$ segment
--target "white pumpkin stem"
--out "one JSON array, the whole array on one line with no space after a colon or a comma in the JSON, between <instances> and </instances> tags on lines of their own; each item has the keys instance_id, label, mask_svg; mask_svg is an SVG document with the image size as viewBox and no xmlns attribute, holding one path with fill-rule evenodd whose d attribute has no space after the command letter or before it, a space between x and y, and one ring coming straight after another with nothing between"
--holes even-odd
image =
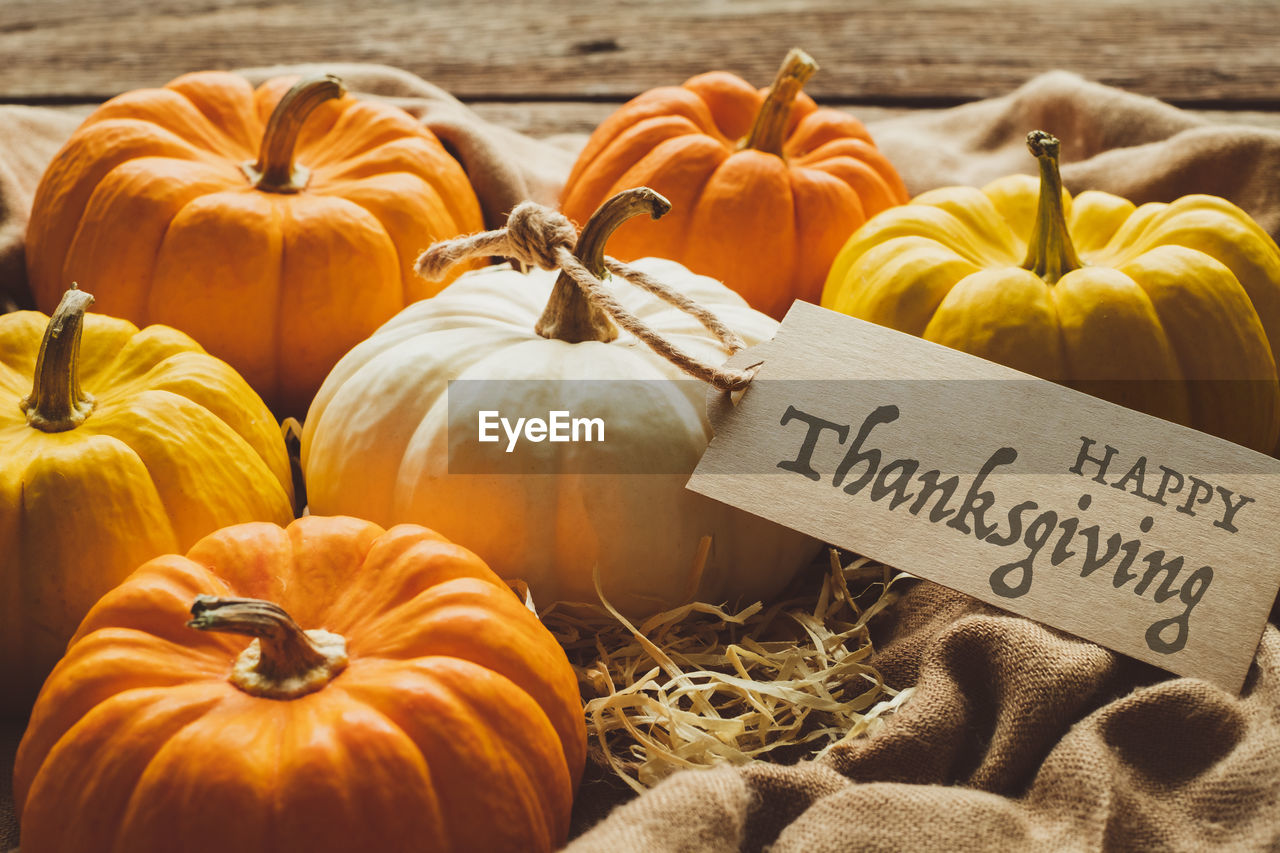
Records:
<instances>
[{"instance_id":1,"label":"white pumpkin stem","mask_svg":"<svg viewBox=\"0 0 1280 853\"><path fill-rule=\"evenodd\" d=\"M557 279L547 304L534 329L544 338L553 338L572 343L587 341L608 342L617 338L618 333L608 314L589 297L570 275L562 270ZM655 220L666 214L671 206L667 199L646 186L621 192L607 200L588 220L577 239L574 256L596 279L603 279L607 274L604 258L604 247L609 238L622 223L636 216L647 213Z\"/></svg>"},{"instance_id":2,"label":"white pumpkin stem","mask_svg":"<svg viewBox=\"0 0 1280 853\"><path fill-rule=\"evenodd\" d=\"M1037 212L1023 268L1034 273L1050 284L1054 284L1065 274L1083 266L1070 239L1062 198L1063 188L1059 168L1060 141L1047 132L1036 130L1027 135L1027 147L1038 160L1041 178Z\"/></svg>"},{"instance_id":3,"label":"white pumpkin stem","mask_svg":"<svg viewBox=\"0 0 1280 853\"><path fill-rule=\"evenodd\" d=\"M238 658L229 677L230 682L248 694L273 699L292 699L322 689L348 665L345 638L324 630L304 631L283 608L269 601L249 598L233 598L198 595L190 608L193 618L186 625L199 630L242 634L253 637L254 641Z\"/></svg>"},{"instance_id":4,"label":"white pumpkin stem","mask_svg":"<svg viewBox=\"0 0 1280 853\"><path fill-rule=\"evenodd\" d=\"M751 130L741 146L746 149L753 149L783 157L783 145L786 130L795 99L807 81L818 69L817 63L800 48L791 48L777 74L770 90L757 114Z\"/></svg>"},{"instance_id":5,"label":"white pumpkin stem","mask_svg":"<svg viewBox=\"0 0 1280 853\"><path fill-rule=\"evenodd\" d=\"M19 402L30 426L46 432L59 432L74 429L87 419L96 405L95 399L80 388L78 369L80 347L85 313L94 300L93 296L73 285L63 296L48 324L39 351L31 393Z\"/></svg>"},{"instance_id":6,"label":"white pumpkin stem","mask_svg":"<svg viewBox=\"0 0 1280 853\"><path fill-rule=\"evenodd\" d=\"M346 91L341 80L335 76L326 74L304 78L292 87L281 99L271 114L263 136L257 161L242 163L241 168L254 187L263 191L288 194L300 192L307 186L310 178L309 169L295 163L295 147L301 128L314 109L326 101L342 97Z\"/></svg>"}]
</instances>

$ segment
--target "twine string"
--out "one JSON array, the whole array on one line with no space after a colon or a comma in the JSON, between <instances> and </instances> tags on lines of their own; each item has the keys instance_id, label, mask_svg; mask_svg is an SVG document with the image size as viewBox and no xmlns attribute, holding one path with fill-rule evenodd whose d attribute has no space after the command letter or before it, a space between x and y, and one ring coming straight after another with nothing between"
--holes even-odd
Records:
<instances>
[{"instance_id":1,"label":"twine string","mask_svg":"<svg viewBox=\"0 0 1280 853\"><path fill-rule=\"evenodd\" d=\"M549 271L559 269L565 272L591 301L607 313L620 326L684 372L722 391L735 392L744 389L752 380L761 363L740 369L711 365L683 351L626 309L601 279L597 277L572 253L578 235L572 223L560 213L533 202L524 202L511 211L506 228L435 243L416 260L415 269L419 275L429 280L440 280L453 264L475 257L498 255ZM744 341L710 310L662 282L611 257L605 257L605 266L612 274L646 291L694 317L723 344L731 355L746 347Z\"/></svg>"}]
</instances>

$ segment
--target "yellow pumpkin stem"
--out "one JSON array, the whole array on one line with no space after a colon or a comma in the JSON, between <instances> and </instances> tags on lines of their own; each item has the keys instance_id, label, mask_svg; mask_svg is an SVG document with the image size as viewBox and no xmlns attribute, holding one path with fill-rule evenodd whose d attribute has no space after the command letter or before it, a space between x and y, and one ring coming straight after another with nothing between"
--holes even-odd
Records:
<instances>
[{"instance_id":1,"label":"yellow pumpkin stem","mask_svg":"<svg viewBox=\"0 0 1280 853\"><path fill-rule=\"evenodd\" d=\"M1059 167L1060 140L1045 132L1036 130L1028 134L1027 143L1029 149L1039 162L1040 174L1040 187L1038 207L1026 257L1022 266L1040 277L1049 284L1055 283L1065 274L1083 266L1077 254L1068 232L1062 198L1063 190Z\"/></svg>"},{"instance_id":2,"label":"yellow pumpkin stem","mask_svg":"<svg viewBox=\"0 0 1280 853\"><path fill-rule=\"evenodd\" d=\"M31 426L46 432L59 432L74 429L88 418L95 406L95 399L80 388L78 369L79 354L85 312L95 299L73 283L63 296L48 324L39 351L31 393L20 401L20 406Z\"/></svg>"},{"instance_id":3,"label":"yellow pumpkin stem","mask_svg":"<svg viewBox=\"0 0 1280 853\"><path fill-rule=\"evenodd\" d=\"M188 627L200 630L241 634L256 638L236 661L229 678L232 684L251 695L274 699L292 699L321 689L342 671L348 664L345 639L341 636L324 630L304 631L283 608L269 601L247 598L233 598L198 595L191 607L192 619L187 622Z\"/></svg>"},{"instance_id":4,"label":"yellow pumpkin stem","mask_svg":"<svg viewBox=\"0 0 1280 853\"><path fill-rule=\"evenodd\" d=\"M296 193L305 189L310 178L309 170L294 162L296 141L304 122L314 109L326 101L345 95L345 87L340 79L332 75L318 75L302 79L283 96L271 114L262 140L257 161L243 163L241 168L255 188L268 192L285 193Z\"/></svg>"},{"instance_id":5,"label":"yellow pumpkin stem","mask_svg":"<svg viewBox=\"0 0 1280 853\"><path fill-rule=\"evenodd\" d=\"M547 304L534 329L544 338L553 338L572 343L587 341L609 342L617 338L618 332L606 312L592 302L570 276L561 271ZM670 210L670 203L661 195L645 186L621 192L606 201L590 218L579 235L574 254L598 279L608 275L604 263L604 250L607 240L622 223L635 216L646 213L656 220Z\"/></svg>"},{"instance_id":6,"label":"yellow pumpkin stem","mask_svg":"<svg viewBox=\"0 0 1280 853\"><path fill-rule=\"evenodd\" d=\"M755 119L753 126L742 147L782 156L786 128L795 99L807 81L818 69L817 63L800 48L792 48L787 55Z\"/></svg>"}]
</instances>

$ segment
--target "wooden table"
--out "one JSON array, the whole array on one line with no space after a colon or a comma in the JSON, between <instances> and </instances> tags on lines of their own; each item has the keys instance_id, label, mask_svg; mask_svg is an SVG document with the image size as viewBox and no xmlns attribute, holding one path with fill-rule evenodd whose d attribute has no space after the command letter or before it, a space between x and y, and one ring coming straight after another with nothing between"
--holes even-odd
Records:
<instances>
[{"instance_id":1,"label":"wooden table","mask_svg":"<svg viewBox=\"0 0 1280 853\"><path fill-rule=\"evenodd\" d=\"M800 45L823 66L805 89L823 104L849 106L870 119L889 111L935 109L1007 92L1041 71L1059 68L1198 110L1280 128L1280 5L1274 0L1166 0L1159 4L1129 0L1019 0L903 0L892 4L854 0L665 0L577 3L542 0L367 0L358 4L337 0L3 0L0 17L0 103L89 104L130 88L159 85L185 71L305 62L372 62L402 67L458 95L485 116L531 134L588 131L620 102L652 86L679 82L696 73L719 67L766 86L787 48Z\"/></svg>"},{"instance_id":2,"label":"wooden table","mask_svg":"<svg viewBox=\"0 0 1280 853\"><path fill-rule=\"evenodd\" d=\"M372 62L404 68L454 93L486 118L532 135L588 132L623 101L649 87L680 82L693 74L719 67L766 86L788 47L803 46L823 67L805 89L824 105L848 107L866 120L909 111L935 110L1010 91L1041 71L1060 68L1225 120L1280 127L1280 4L1273 0L1165 0L1160 4L1127 0L1021 0L902 0L895 4L830 0L665 0L579 4L534 0L497 3L486 0L297 0L2 0L0 18L0 102L83 109L127 89L160 85L183 72L305 62ZM578 832L622 794L598 777L586 786L574 823ZM0 744L0 777L8 775L8 742Z\"/></svg>"}]
</instances>

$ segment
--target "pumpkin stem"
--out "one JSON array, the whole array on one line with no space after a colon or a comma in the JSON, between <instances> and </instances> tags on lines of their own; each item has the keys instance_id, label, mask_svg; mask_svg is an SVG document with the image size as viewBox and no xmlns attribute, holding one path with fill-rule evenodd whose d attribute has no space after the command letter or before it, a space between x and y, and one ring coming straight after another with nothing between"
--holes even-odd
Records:
<instances>
[{"instance_id":1,"label":"pumpkin stem","mask_svg":"<svg viewBox=\"0 0 1280 853\"><path fill-rule=\"evenodd\" d=\"M1083 267L1068 233L1062 198L1063 189L1059 169L1059 140L1046 132L1036 130L1027 135L1027 145L1032 154L1038 159L1040 171L1040 187L1038 207L1026 257L1021 267L1036 274L1049 284L1055 284L1064 274Z\"/></svg>"},{"instance_id":2,"label":"pumpkin stem","mask_svg":"<svg viewBox=\"0 0 1280 853\"><path fill-rule=\"evenodd\" d=\"M232 598L198 595L190 608L193 618L186 625L199 630L242 634L256 638L236 661L229 678L232 684L251 695L275 699L293 699L321 689L342 671L348 663L345 638L324 630L304 631L281 607L269 601L247 598Z\"/></svg>"},{"instance_id":3,"label":"pumpkin stem","mask_svg":"<svg viewBox=\"0 0 1280 853\"><path fill-rule=\"evenodd\" d=\"M795 99L807 81L818 69L817 63L800 48L792 48L788 53L755 119L752 129L741 147L783 156L783 142L788 121Z\"/></svg>"},{"instance_id":4,"label":"pumpkin stem","mask_svg":"<svg viewBox=\"0 0 1280 853\"><path fill-rule=\"evenodd\" d=\"M79 354L85 312L94 300L93 296L80 290L74 282L65 293L47 325L38 356L31 393L19 403L31 426L46 432L59 432L74 429L86 420L95 407L95 399L80 388L78 369Z\"/></svg>"},{"instance_id":5,"label":"pumpkin stem","mask_svg":"<svg viewBox=\"0 0 1280 853\"><path fill-rule=\"evenodd\" d=\"M563 271L559 274L547 304L535 327L536 332L544 338L553 338L572 343L587 341L610 342L618 336L617 329L605 311L593 303L573 279ZM604 262L604 250L607 240L622 223L635 216L646 213L656 220L670 210L670 202L652 189L642 187L623 191L604 202L583 227L577 241L574 256L596 277L602 279L608 275Z\"/></svg>"},{"instance_id":6,"label":"pumpkin stem","mask_svg":"<svg viewBox=\"0 0 1280 853\"><path fill-rule=\"evenodd\" d=\"M289 194L299 192L305 188L310 178L310 171L294 162L294 151L298 135L306 119L315 108L326 101L345 95L345 88L341 80L335 76L326 74L303 78L283 96L271 114L262 140L257 162L244 162L240 167L255 188L263 191Z\"/></svg>"}]
</instances>

